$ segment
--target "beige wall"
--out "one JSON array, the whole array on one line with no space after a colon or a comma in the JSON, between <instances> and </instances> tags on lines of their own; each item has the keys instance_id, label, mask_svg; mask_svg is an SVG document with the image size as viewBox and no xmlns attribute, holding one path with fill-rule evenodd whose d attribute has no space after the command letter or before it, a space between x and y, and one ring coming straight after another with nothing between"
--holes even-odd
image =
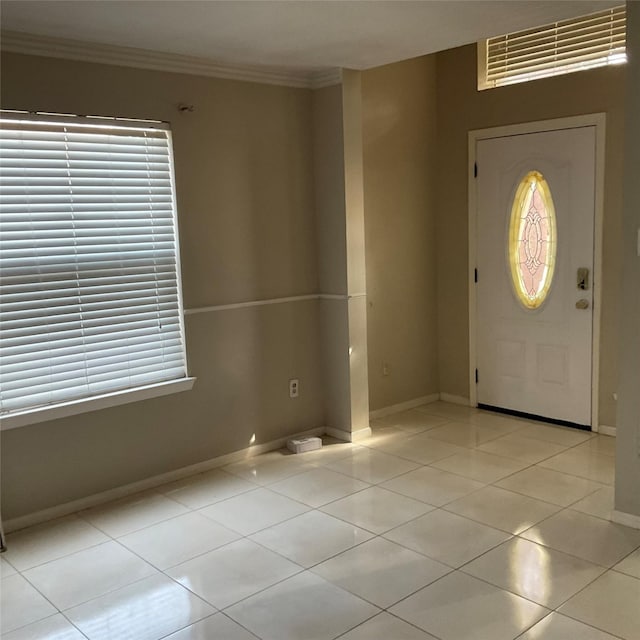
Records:
<instances>
[{"instance_id":1,"label":"beige wall","mask_svg":"<svg viewBox=\"0 0 640 640\"><path fill-rule=\"evenodd\" d=\"M624 261L623 290L620 319L620 387L617 429L616 474L616 488L615 507L618 511L636 516L636 526L640 526L640 332L640 260L638 248L640 229L640 123L638 116L640 109L640 2L627 3L628 90L626 108L628 126L625 141L625 170L623 226L621 247Z\"/></svg>"},{"instance_id":2,"label":"beige wall","mask_svg":"<svg viewBox=\"0 0 640 640\"><path fill-rule=\"evenodd\" d=\"M436 133L436 79L435 56L427 56L362 72L365 230L368 304L367 315L370 407L377 409L438 392L437 350L435 205L434 183L437 154L435 147ZM383 375L383 363L387 363L389 375Z\"/></svg>"},{"instance_id":3,"label":"beige wall","mask_svg":"<svg viewBox=\"0 0 640 640\"><path fill-rule=\"evenodd\" d=\"M314 210L311 91L305 90L11 54L2 55L2 108L7 108L169 120L173 131L185 308L190 308L313 293L318 291ZM323 383L318 361L320 357L319 301L310 301L189 315L185 323L190 372L198 378L193 391L2 432L2 517L9 519L246 447L253 432L260 443L323 424ZM300 378L300 398L289 400L288 378ZM177 109L179 103L194 104L194 113L181 114Z\"/></svg>"},{"instance_id":4,"label":"beige wall","mask_svg":"<svg viewBox=\"0 0 640 640\"><path fill-rule=\"evenodd\" d=\"M510 124L599 112L607 113L604 225L600 383L600 424L614 425L616 408L612 395L617 389L617 354L619 306L621 208L622 185L625 67L610 67L479 92L476 88L476 45L470 45L437 54L438 140L438 217L437 236L439 383L440 391L464 397L469 397L468 306L468 254L467 133L471 130Z\"/></svg>"}]
</instances>

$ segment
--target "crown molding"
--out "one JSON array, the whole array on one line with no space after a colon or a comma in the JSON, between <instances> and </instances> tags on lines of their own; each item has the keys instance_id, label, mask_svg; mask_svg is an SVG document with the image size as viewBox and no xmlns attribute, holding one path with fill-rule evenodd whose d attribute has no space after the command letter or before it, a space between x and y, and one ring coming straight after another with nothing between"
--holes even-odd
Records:
<instances>
[{"instance_id":1,"label":"crown molding","mask_svg":"<svg viewBox=\"0 0 640 640\"><path fill-rule=\"evenodd\" d=\"M342 83L342 71L339 67L315 72L309 75L310 88L314 89L318 89L336 85Z\"/></svg>"},{"instance_id":2,"label":"crown molding","mask_svg":"<svg viewBox=\"0 0 640 640\"><path fill-rule=\"evenodd\" d=\"M103 44L11 31L2 31L0 42L1 49L8 52L68 59L81 61L203 76L301 88L318 88L342 82L340 69L331 69L313 72L279 67L222 63L203 58L136 48Z\"/></svg>"}]
</instances>

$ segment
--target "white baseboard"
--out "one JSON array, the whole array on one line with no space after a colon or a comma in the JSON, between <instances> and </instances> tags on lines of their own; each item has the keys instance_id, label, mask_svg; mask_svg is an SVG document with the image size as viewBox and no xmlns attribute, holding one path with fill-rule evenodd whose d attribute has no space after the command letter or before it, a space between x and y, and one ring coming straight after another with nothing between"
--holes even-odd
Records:
<instances>
[{"instance_id":1,"label":"white baseboard","mask_svg":"<svg viewBox=\"0 0 640 640\"><path fill-rule=\"evenodd\" d=\"M470 402L469 398L441 392L439 395L439 399L444 402L466 406L470 406Z\"/></svg>"},{"instance_id":2,"label":"white baseboard","mask_svg":"<svg viewBox=\"0 0 640 640\"><path fill-rule=\"evenodd\" d=\"M613 426L602 425L598 425L598 433L602 435L610 436L615 437L617 432L617 428Z\"/></svg>"},{"instance_id":3,"label":"white baseboard","mask_svg":"<svg viewBox=\"0 0 640 640\"><path fill-rule=\"evenodd\" d=\"M371 436L373 431L368 427L351 432L344 430L330 427L326 427L324 431L326 434L347 442L355 442Z\"/></svg>"},{"instance_id":4,"label":"white baseboard","mask_svg":"<svg viewBox=\"0 0 640 640\"><path fill-rule=\"evenodd\" d=\"M613 510L611 514L611 520L616 523L630 527L640 529L640 515L631 514L614 510Z\"/></svg>"},{"instance_id":5,"label":"white baseboard","mask_svg":"<svg viewBox=\"0 0 640 640\"><path fill-rule=\"evenodd\" d=\"M326 427L318 427L247 448L164 473L139 481L118 487L9 520L3 523L6 532L11 532L44 522L65 516L92 507L147 490L155 488L161 485L201 473L254 456L284 447L289 439L298 437L313 436L319 436L330 432Z\"/></svg>"},{"instance_id":6,"label":"white baseboard","mask_svg":"<svg viewBox=\"0 0 640 640\"><path fill-rule=\"evenodd\" d=\"M409 410L419 406L437 401L440 397L439 393L424 396L400 403L375 410L370 412L370 419L375 419L385 417L401 411Z\"/></svg>"}]
</instances>

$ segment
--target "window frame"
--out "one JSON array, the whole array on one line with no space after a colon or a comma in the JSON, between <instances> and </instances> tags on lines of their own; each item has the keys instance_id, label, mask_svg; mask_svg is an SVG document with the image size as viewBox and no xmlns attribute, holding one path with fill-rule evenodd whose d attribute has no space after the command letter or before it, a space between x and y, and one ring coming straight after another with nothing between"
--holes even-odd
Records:
<instances>
[{"instance_id":1,"label":"window frame","mask_svg":"<svg viewBox=\"0 0 640 640\"><path fill-rule=\"evenodd\" d=\"M583 60L582 48L577 45L573 52L576 59L568 60L559 63L557 68L550 68L543 70L520 70L518 74L511 76L505 72L503 79L488 79L489 49L489 41L512 37L525 37L535 29L526 29L479 40L477 44L477 90L481 91L530 82L536 80L565 75L581 71L608 66L617 66L627 62L626 51L626 9L624 4L570 19L560 20L549 24L541 25L536 29L540 32L553 31L555 35L554 43L557 44L558 32L570 26L582 25L590 20L602 18L606 19L607 13L613 19L623 19L625 23L624 33L625 47L625 54L613 54L614 60L610 51L607 57L608 61L602 63L599 58L589 63ZM539 52L541 57L547 55L553 47L549 44L549 49L544 49ZM616 16L616 12L622 12L622 18ZM625 59L614 57L617 55L623 55ZM540 48L542 44L536 44L534 48ZM575 68L582 64L582 68Z\"/></svg>"},{"instance_id":2,"label":"window frame","mask_svg":"<svg viewBox=\"0 0 640 640\"><path fill-rule=\"evenodd\" d=\"M178 378L116 390L105 393L95 393L88 396L20 409L0 415L0 430L6 430L144 400L190 390L194 385L196 378L189 375L186 339L185 316L183 300L177 198L176 190L173 141L170 123L160 121L99 116L80 116L73 114L67 114L44 112L32 112L2 109L0 113L0 121L38 122L40 125L48 123L58 126L66 124L83 125L93 128L118 129L153 129L165 132L168 149L173 230L175 249L175 260L179 330L182 341L182 357L185 375Z\"/></svg>"}]
</instances>

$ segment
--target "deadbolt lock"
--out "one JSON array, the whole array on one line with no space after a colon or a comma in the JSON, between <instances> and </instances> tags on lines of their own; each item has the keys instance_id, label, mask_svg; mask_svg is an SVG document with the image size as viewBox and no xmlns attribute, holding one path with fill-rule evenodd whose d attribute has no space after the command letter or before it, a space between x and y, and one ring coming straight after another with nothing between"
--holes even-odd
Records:
<instances>
[{"instance_id":1,"label":"deadbolt lock","mask_svg":"<svg viewBox=\"0 0 640 640\"><path fill-rule=\"evenodd\" d=\"M577 288L581 290L589 290L589 268L578 268L577 273Z\"/></svg>"},{"instance_id":2,"label":"deadbolt lock","mask_svg":"<svg viewBox=\"0 0 640 640\"><path fill-rule=\"evenodd\" d=\"M589 302L588 300L583 298L579 300L575 303L575 307L582 310L587 309L589 306Z\"/></svg>"}]
</instances>

